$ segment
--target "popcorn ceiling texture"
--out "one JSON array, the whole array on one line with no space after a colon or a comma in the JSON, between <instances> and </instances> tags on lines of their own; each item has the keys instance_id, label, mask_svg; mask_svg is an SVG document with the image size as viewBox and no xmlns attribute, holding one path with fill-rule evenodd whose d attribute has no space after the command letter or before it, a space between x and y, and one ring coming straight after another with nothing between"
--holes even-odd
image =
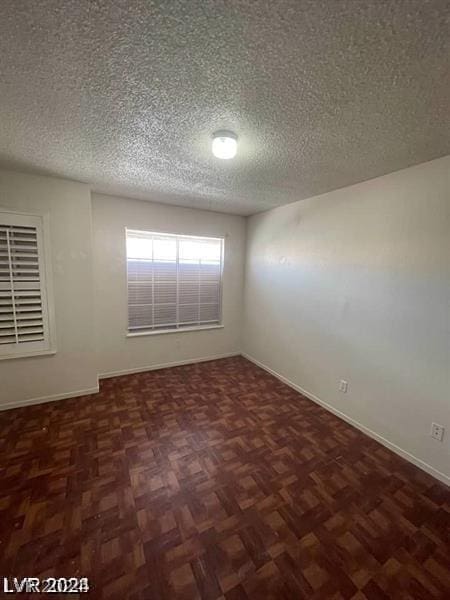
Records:
<instances>
[{"instance_id":1,"label":"popcorn ceiling texture","mask_svg":"<svg viewBox=\"0 0 450 600\"><path fill-rule=\"evenodd\" d=\"M449 5L446 0L236 1L209 0L154 2L146 0L2 0L0 26L0 165L51 174L90 183L96 191L246 215L328 191L450 153L448 56L449 52ZM238 157L230 162L216 160L210 152L210 136L216 129L231 129L239 135Z\"/></svg>"}]
</instances>

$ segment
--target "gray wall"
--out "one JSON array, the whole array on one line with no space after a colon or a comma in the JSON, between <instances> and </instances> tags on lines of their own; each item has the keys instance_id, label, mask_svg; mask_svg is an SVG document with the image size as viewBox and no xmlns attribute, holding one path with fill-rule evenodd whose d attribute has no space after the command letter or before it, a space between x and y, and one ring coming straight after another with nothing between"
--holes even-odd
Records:
<instances>
[{"instance_id":1,"label":"gray wall","mask_svg":"<svg viewBox=\"0 0 450 600\"><path fill-rule=\"evenodd\" d=\"M184 361L239 353L241 348L243 292L243 275L245 251L245 219L242 217L148 202L93 194L94 266L94 292L96 311L95 325L96 333L97 364L99 373L106 374L142 369ZM127 300L125 227L135 229L192 235L225 237L224 250L223 295L222 309L224 327L220 329L152 335L127 338Z\"/></svg>"},{"instance_id":2,"label":"gray wall","mask_svg":"<svg viewBox=\"0 0 450 600\"><path fill-rule=\"evenodd\" d=\"M450 201L449 186L450 156L254 216L248 221L246 270L244 351L259 362L358 423L442 474L450 475ZM447 432L443 444L430 438L431 421L445 425ZM337 391L341 378L350 382L347 395Z\"/></svg>"},{"instance_id":3,"label":"gray wall","mask_svg":"<svg viewBox=\"0 0 450 600\"><path fill-rule=\"evenodd\" d=\"M50 236L56 324L57 351L55 355L0 360L0 408L24 403L41 398L45 399L94 391L97 387L97 371L94 360L93 313L91 205L90 189L86 185L59 179L5 171L0 171L0 207L25 212L48 214L50 218Z\"/></svg>"}]
</instances>

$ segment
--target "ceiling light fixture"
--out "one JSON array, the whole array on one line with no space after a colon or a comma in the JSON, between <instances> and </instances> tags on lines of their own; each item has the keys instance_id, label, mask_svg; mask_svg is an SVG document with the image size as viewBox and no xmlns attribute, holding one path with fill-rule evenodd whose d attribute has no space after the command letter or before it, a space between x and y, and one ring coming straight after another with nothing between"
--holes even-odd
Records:
<instances>
[{"instance_id":1,"label":"ceiling light fixture","mask_svg":"<svg viewBox=\"0 0 450 600\"><path fill-rule=\"evenodd\" d=\"M214 155L218 158L223 159L231 159L235 157L237 150L237 136L233 132L227 131L218 131L213 134L212 147L212 151Z\"/></svg>"}]
</instances>

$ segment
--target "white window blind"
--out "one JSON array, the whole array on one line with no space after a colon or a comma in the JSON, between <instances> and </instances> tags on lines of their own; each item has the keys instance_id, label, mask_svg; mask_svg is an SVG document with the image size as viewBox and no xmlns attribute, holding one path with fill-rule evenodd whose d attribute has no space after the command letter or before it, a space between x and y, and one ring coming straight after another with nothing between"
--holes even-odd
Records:
<instances>
[{"instance_id":1,"label":"white window blind","mask_svg":"<svg viewBox=\"0 0 450 600\"><path fill-rule=\"evenodd\" d=\"M0 211L0 358L11 358L39 353L50 350L49 319L44 261L43 236L43 222L40 216L24 215Z\"/></svg>"},{"instance_id":2,"label":"white window blind","mask_svg":"<svg viewBox=\"0 0 450 600\"><path fill-rule=\"evenodd\" d=\"M223 238L196 237L127 230L128 313L128 329L131 333L221 324L221 302L223 251Z\"/></svg>"}]
</instances>

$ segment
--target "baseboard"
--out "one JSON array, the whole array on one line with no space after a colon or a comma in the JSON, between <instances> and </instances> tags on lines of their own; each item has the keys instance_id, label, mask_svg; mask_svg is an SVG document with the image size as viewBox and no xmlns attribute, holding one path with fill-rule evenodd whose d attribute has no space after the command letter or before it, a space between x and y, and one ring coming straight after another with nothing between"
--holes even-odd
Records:
<instances>
[{"instance_id":1,"label":"baseboard","mask_svg":"<svg viewBox=\"0 0 450 600\"><path fill-rule=\"evenodd\" d=\"M88 395L95 394L99 392L99 386L97 385L96 387L53 395L34 398L3 404L0 405L0 411L5 410L22 407L65 399L83 396Z\"/></svg>"},{"instance_id":2,"label":"baseboard","mask_svg":"<svg viewBox=\"0 0 450 600\"><path fill-rule=\"evenodd\" d=\"M141 367L109 372L98 374L98 379L105 379L120 376L156 370L198 363L227 358L240 355L240 352L233 352L218 355L214 355L205 357L195 358L172 362L146 366Z\"/></svg>"},{"instance_id":3,"label":"baseboard","mask_svg":"<svg viewBox=\"0 0 450 600\"><path fill-rule=\"evenodd\" d=\"M99 374L97 380L124 375L142 372L167 368L226 358L234 356L239 356L241 352L232 352L223 354L172 362L129 369ZM99 393L99 385L95 386L97 387L58 394L28 399L25 400L0 404L0 411L60 400Z\"/></svg>"},{"instance_id":4,"label":"baseboard","mask_svg":"<svg viewBox=\"0 0 450 600\"><path fill-rule=\"evenodd\" d=\"M400 447L334 407L275 371L247 353L242 352L241 355L245 358L272 375L284 383L324 408L361 431L398 455L447 485L450 485L450 478L446 475Z\"/></svg>"},{"instance_id":5,"label":"baseboard","mask_svg":"<svg viewBox=\"0 0 450 600\"><path fill-rule=\"evenodd\" d=\"M221 359L241 355L245 358L308 398L358 429L370 437L400 456L445 484L450 485L450 478L446 475L367 427L288 379L250 355L243 352L228 353L179 361L104 373L98 375L99 380L118 376L198 363ZM0 405L0 411L71 398L99 393L99 385L93 388L34 398L21 401L11 402Z\"/></svg>"}]
</instances>

